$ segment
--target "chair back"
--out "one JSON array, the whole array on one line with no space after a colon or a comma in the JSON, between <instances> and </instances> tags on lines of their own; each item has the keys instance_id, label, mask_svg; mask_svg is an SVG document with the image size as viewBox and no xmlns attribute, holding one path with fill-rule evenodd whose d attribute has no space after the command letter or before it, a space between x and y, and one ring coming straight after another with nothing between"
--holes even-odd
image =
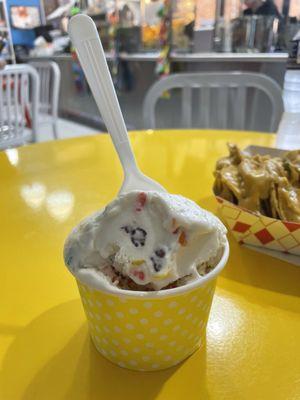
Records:
<instances>
[{"instance_id":1,"label":"chair back","mask_svg":"<svg viewBox=\"0 0 300 400\"><path fill-rule=\"evenodd\" d=\"M259 113L265 113L258 106L258 99L261 94L270 105L270 114L268 123L269 131L273 132L277 129L283 110L283 100L280 86L273 80L267 76L259 73L237 72L202 72L200 73L188 73L174 74L160 80L153 84L146 95L143 106L143 116L145 128L156 128L155 108L163 93L175 89L181 92L181 127L188 128L193 127L222 129L253 130ZM173 113L174 119L178 112L170 108L167 113ZM169 106L172 107L172 101Z\"/></svg>"},{"instance_id":2,"label":"chair back","mask_svg":"<svg viewBox=\"0 0 300 400\"><path fill-rule=\"evenodd\" d=\"M29 64L34 67L37 71L40 79L40 92L39 96L40 102L40 112L43 114L48 114L57 116L58 105L60 85L61 75L60 70L56 62L50 61L34 61Z\"/></svg>"},{"instance_id":3,"label":"chair back","mask_svg":"<svg viewBox=\"0 0 300 400\"><path fill-rule=\"evenodd\" d=\"M34 68L26 64L20 64L18 65L9 65L0 71L0 149L19 146L28 141L35 141L37 133L38 107L39 79L37 72Z\"/></svg>"}]
</instances>

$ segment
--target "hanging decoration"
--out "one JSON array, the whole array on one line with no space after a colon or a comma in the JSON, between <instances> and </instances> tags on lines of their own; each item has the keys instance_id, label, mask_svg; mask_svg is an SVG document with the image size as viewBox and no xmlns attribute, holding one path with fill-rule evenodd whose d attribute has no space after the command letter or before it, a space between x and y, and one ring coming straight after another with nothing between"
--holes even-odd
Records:
<instances>
[{"instance_id":1,"label":"hanging decoration","mask_svg":"<svg viewBox=\"0 0 300 400\"><path fill-rule=\"evenodd\" d=\"M119 58L119 51L117 41L117 31L119 24L119 14L117 6L117 4L114 9L110 12L109 12L107 16L109 24L109 32L108 30L109 38L109 51L111 55L111 60L110 67L112 78L114 85L116 85L117 81L118 72Z\"/></svg>"},{"instance_id":2,"label":"hanging decoration","mask_svg":"<svg viewBox=\"0 0 300 400\"><path fill-rule=\"evenodd\" d=\"M157 61L156 68L156 72L159 77L163 77L169 75L170 71L170 63L171 41L171 0L165 0L161 8L158 13L161 20L159 34L159 41L161 50Z\"/></svg>"},{"instance_id":3,"label":"hanging decoration","mask_svg":"<svg viewBox=\"0 0 300 400\"><path fill-rule=\"evenodd\" d=\"M161 50L156 65L156 74L161 78L169 75L170 71L170 63L171 41L171 0L165 0L161 8L158 13L158 15L161 19L159 34L159 41ZM162 97L169 98L170 96L169 92L164 92Z\"/></svg>"},{"instance_id":4,"label":"hanging decoration","mask_svg":"<svg viewBox=\"0 0 300 400\"><path fill-rule=\"evenodd\" d=\"M84 73L79 62L76 51L73 45L71 44L70 52L71 54L72 59L72 63L71 67L73 75L74 83L76 90L79 94L84 94L87 88L87 85L85 80ZM81 13L81 11L76 2L72 8L71 7L70 13L70 17L72 17L76 15Z\"/></svg>"}]
</instances>

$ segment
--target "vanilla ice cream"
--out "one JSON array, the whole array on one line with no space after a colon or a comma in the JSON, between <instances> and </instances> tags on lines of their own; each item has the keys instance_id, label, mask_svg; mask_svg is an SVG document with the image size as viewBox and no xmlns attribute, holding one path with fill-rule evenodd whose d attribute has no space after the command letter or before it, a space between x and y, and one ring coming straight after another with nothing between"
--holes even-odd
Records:
<instances>
[{"instance_id":1,"label":"vanilla ice cream","mask_svg":"<svg viewBox=\"0 0 300 400\"><path fill-rule=\"evenodd\" d=\"M90 217L78 226L69 237L66 243L64 254L66 264L74 275L100 288L106 285L118 285L123 278L134 283L142 290L146 288L153 290L159 290L181 279L192 279L199 278L201 266L210 264L217 265L226 241L226 229L219 219L209 212L199 207L196 203L181 196L158 192L145 192L133 191L119 196L102 211Z\"/></svg>"}]
</instances>

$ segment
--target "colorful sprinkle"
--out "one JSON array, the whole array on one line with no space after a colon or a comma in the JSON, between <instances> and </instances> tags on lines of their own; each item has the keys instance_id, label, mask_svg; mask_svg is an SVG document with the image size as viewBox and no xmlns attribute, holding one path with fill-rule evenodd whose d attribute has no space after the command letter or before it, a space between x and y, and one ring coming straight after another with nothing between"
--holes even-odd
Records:
<instances>
[{"instance_id":1,"label":"colorful sprinkle","mask_svg":"<svg viewBox=\"0 0 300 400\"><path fill-rule=\"evenodd\" d=\"M139 279L139 280L143 281L145 279L145 275L143 271L138 270L134 270L136 271L133 271L133 275Z\"/></svg>"},{"instance_id":2,"label":"colorful sprinkle","mask_svg":"<svg viewBox=\"0 0 300 400\"><path fill-rule=\"evenodd\" d=\"M142 192L138 194L137 197L135 211L139 212L142 211L142 210L145 205L147 198L147 197L146 193Z\"/></svg>"},{"instance_id":3,"label":"colorful sprinkle","mask_svg":"<svg viewBox=\"0 0 300 400\"><path fill-rule=\"evenodd\" d=\"M179 242L181 246L186 246L187 244L186 235L184 231L183 230L180 234L179 239L178 237L178 242Z\"/></svg>"},{"instance_id":4,"label":"colorful sprinkle","mask_svg":"<svg viewBox=\"0 0 300 400\"><path fill-rule=\"evenodd\" d=\"M146 261L142 259L138 260L140 259L136 260L133 260L131 264L135 266L137 266L141 265Z\"/></svg>"}]
</instances>

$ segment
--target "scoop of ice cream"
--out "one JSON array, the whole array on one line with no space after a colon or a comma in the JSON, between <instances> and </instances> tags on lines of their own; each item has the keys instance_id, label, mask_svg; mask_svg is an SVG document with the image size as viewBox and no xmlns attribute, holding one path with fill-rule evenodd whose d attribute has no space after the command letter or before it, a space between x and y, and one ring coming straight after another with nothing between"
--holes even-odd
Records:
<instances>
[{"instance_id":1,"label":"scoop of ice cream","mask_svg":"<svg viewBox=\"0 0 300 400\"><path fill-rule=\"evenodd\" d=\"M226 229L219 219L209 212L199 207L196 203L181 196L157 192L142 192L134 191L119 196L105 208L103 212L90 218L82 224L72 233L65 246L65 259L66 263L76 276L81 269L85 275L88 269L93 271L93 277L97 280L97 274L105 274L108 266L113 267L121 276L129 278L139 285L151 284L156 291L181 278L188 276L198 276L197 267L214 258L225 244L226 238Z\"/></svg>"}]
</instances>

